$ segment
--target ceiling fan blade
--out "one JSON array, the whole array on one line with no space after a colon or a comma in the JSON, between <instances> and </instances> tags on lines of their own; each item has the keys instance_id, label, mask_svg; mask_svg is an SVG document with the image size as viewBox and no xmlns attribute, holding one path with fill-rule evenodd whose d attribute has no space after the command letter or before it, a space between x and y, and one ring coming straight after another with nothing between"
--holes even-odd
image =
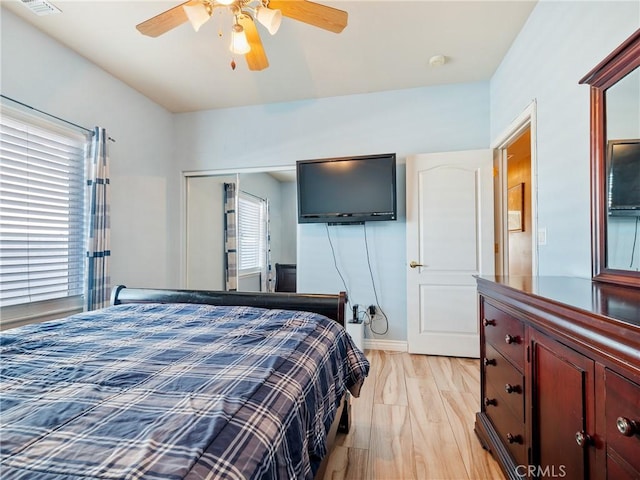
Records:
<instances>
[{"instance_id":1,"label":"ceiling fan blade","mask_svg":"<svg viewBox=\"0 0 640 480\"><path fill-rule=\"evenodd\" d=\"M279 9L284 16L336 33L340 33L347 25L348 17L348 13L342 10L305 0L270 0L268 4L268 8L273 9Z\"/></svg>"},{"instance_id":2,"label":"ceiling fan blade","mask_svg":"<svg viewBox=\"0 0 640 480\"><path fill-rule=\"evenodd\" d=\"M155 16L141 23L136 26L137 30L143 34L152 37L157 37L178 26L188 21L188 18L182 6L189 5L194 6L200 4L200 0L190 0Z\"/></svg>"},{"instance_id":3,"label":"ceiling fan blade","mask_svg":"<svg viewBox=\"0 0 640 480\"><path fill-rule=\"evenodd\" d=\"M239 24L243 27L246 37L251 49L245 56L249 69L253 71L263 70L269 66L268 60L265 53L262 42L255 24L251 17L247 15L241 15L238 19Z\"/></svg>"}]
</instances>

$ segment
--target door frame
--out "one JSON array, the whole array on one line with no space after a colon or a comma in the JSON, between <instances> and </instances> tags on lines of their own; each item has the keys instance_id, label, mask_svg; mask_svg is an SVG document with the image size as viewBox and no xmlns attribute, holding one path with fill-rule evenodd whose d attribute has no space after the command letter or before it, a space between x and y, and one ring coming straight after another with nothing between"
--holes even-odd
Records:
<instances>
[{"instance_id":1,"label":"door frame","mask_svg":"<svg viewBox=\"0 0 640 480\"><path fill-rule=\"evenodd\" d=\"M494 177L495 187L495 219L496 263L495 270L497 275L507 275L509 264L507 214L507 147L529 127L530 130L531 174L531 207L532 249L531 268L532 276L538 275L538 226L537 203L537 106L535 98L524 110L491 144L491 148L495 150L494 161L494 168L497 173Z\"/></svg>"}]
</instances>

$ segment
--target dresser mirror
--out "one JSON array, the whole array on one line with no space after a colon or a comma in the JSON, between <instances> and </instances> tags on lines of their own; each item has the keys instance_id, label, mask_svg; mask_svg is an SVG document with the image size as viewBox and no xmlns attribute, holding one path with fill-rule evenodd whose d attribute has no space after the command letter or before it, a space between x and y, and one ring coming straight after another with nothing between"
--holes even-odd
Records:
<instances>
[{"instance_id":1,"label":"dresser mirror","mask_svg":"<svg viewBox=\"0 0 640 480\"><path fill-rule=\"evenodd\" d=\"M591 86L591 174L592 258L593 280L640 287L640 28L580 81Z\"/></svg>"}]
</instances>

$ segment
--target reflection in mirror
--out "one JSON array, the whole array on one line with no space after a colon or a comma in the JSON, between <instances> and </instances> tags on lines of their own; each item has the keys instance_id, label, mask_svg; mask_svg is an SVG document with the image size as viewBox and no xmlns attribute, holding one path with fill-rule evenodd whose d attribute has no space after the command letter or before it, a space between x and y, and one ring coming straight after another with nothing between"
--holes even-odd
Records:
<instances>
[{"instance_id":1,"label":"reflection in mirror","mask_svg":"<svg viewBox=\"0 0 640 480\"><path fill-rule=\"evenodd\" d=\"M635 271L640 271L640 179L640 69L636 69L606 90L606 138L608 147L606 161L607 183L606 247L607 259L606 267L611 269Z\"/></svg>"},{"instance_id":2,"label":"reflection in mirror","mask_svg":"<svg viewBox=\"0 0 640 480\"><path fill-rule=\"evenodd\" d=\"M274 288L276 263L296 264L297 227L295 170L280 170L268 172L259 172L219 175L186 176L186 288L212 290L270 291ZM230 212L229 202L225 208L225 200L230 190L225 190L225 184L235 184L235 200L230 204L237 206L238 212ZM239 234L240 223L248 226L245 234ZM259 210L268 204L268 217ZM232 227L227 234L227 242L225 242L225 231L228 225ZM264 220L265 228L260 229L260 218ZM250 222L254 221L259 222L253 226Z\"/></svg>"},{"instance_id":3,"label":"reflection in mirror","mask_svg":"<svg viewBox=\"0 0 640 480\"><path fill-rule=\"evenodd\" d=\"M237 175L187 177L186 198L186 288L191 289L216 290L225 290L225 249L223 229L225 220L224 215L224 184L228 182L237 182Z\"/></svg>"}]
</instances>

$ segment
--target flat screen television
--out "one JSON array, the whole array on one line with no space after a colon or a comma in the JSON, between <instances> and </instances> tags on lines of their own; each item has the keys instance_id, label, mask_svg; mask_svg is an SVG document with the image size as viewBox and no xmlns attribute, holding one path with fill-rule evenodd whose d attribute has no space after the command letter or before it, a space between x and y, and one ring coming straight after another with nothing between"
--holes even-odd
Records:
<instances>
[{"instance_id":1,"label":"flat screen television","mask_svg":"<svg viewBox=\"0 0 640 480\"><path fill-rule=\"evenodd\" d=\"M608 213L612 216L640 216L640 140L612 140L608 142L607 160L608 182Z\"/></svg>"},{"instance_id":2,"label":"flat screen television","mask_svg":"<svg viewBox=\"0 0 640 480\"><path fill-rule=\"evenodd\" d=\"M396 187L396 153L299 161L297 165L298 223L321 223L338 224L359 223L374 221L396 220L397 214Z\"/></svg>"}]
</instances>

